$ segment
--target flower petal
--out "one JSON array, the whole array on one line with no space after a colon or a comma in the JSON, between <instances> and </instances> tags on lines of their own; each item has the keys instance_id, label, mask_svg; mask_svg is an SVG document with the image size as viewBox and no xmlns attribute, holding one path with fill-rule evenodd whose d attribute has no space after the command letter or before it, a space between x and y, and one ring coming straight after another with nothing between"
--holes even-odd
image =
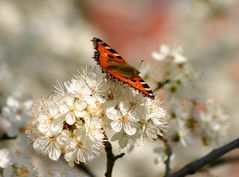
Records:
<instances>
[{"instance_id":1,"label":"flower petal","mask_svg":"<svg viewBox=\"0 0 239 177\"><path fill-rule=\"evenodd\" d=\"M72 162L73 161L74 162L77 151L77 147L72 147L72 145L68 148L66 148L66 152L64 156L65 160L68 162Z\"/></svg>"},{"instance_id":2,"label":"flower petal","mask_svg":"<svg viewBox=\"0 0 239 177\"><path fill-rule=\"evenodd\" d=\"M123 126L125 132L129 135L134 135L136 133L137 129L129 122L127 124L126 122Z\"/></svg>"},{"instance_id":3,"label":"flower petal","mask_svg":"<svg viewBox=\"0 0 239 177\"><path fill-rule=\"evenodd\" d=\"M65 104L61 104L60 107L60 112L64 114L68 112L69 111L69 107Z\"/></svg>"},{"instance_id":4,"label":"flower petal","mask_svg":"<svg viewBox=\"0 0 239 177\"><path fill-rule=\"evenodd\" d=\"M67 114L65 118L67 124L72 125L74 124L76 120L75 115L71 112L67 113Z\"/></svg>"},{"instance_id":5,"label":"flower petal","mask_svg":"<svg viewBox=\"0 0 239 177\"><path fill-rule=\"evenodd\" d=\"M76 117L84 117L88 115L89 114L85 111L83 110L79 111L77 110L75 111L74 112Z\"/></svg>"},{"instance_id":6,"label":"flower petal","mask_svg":"<svg viewBox=\"0 0 239 177\"><path fill-rule=\"evenodd\" d=\"M166 113L165 110L159 107L159 108L156 109L158 110L152 113L148 116L148 119L151 119L154 124L157 125L162 125L165 121L164 122L161 118L165 117Z\"/></svg>"},{"instance_id":7,"label":"flower petal","mask_svg":"<svg viewBox=\"0 0 239 177\"><path fill-rule=\"evenodd\" d=\"M78 110L82 110L86 108L87 106L87 102L85 101L79 101L78 103L77 101L76 108Z\"/></svg>"},{"instance_id":8,"label":"flower petal","mask_svg":"<svg viewBox=\"0 0 239 177\"><path fill-rule=\"evenodd\" d=\"M50 128L50 131L54 133L60 133L62 131L63 127L63 119L61 118L59 118L55 120L52 124Z\"/></svg>"},{"instance_id":9,"label":"flower petal","mask_svg":"<svg viewBox=\"0 0 239 177\"><path fill-rule=\"evenodd\" d=\"M9 107L5 106L7 107L3 107L2 112L3 115L8 118L11 122L15 123L16 121L16 115L13 109L14 108Z\"/></svg>"},{"instance_id":10,"label":"flower petal","mask_svg":"<svg viewBox=\"0 0 239 177\"><path fill-rule=\"evenodd\" d=\"M59 144L55 143L57 142L53 142L51 143L49 149L50 147L49 151L50 150L49 154L49 158L55 161L57 161L59 158L61 154L61 150Z\"/></svg>"},{"instance_id":11,"label":"flower petal","mask_svg":"<svg viewBox=\"0 0 239 177\"><path fill-rule=\"evenodd\" d=\"M162 54L157 52L153 52L152 55L152 57L156 60L160 60L158 61L163 60L165 59L165 55Z\"/></svg>"},{"instance_id":12,"label":"flower petal","mask_svg":"<svg viewBox=\"0 0 239 177\"><path fill-rule=\"evenodd\" d=\"M129 110L131 106L129 102L120 102L119 105L120 110L123 116L124 115L125 115L129 113Z\"/></svg>"},{"instance_id":13,"label":"flower petal","mask_svg":"<svg viewBox=\"0 0 239 177\"><path fill-rule=\"evenodd\" d=\"M53 105L49 107L49 111L50 115L54 116L58 114L58 108L54 105Z\"/></svg>"},{"instance_id":14,"label":"flower petal","mask_svg":"<svg viewBox=\"0 0 239 177\"><path fill-rule=\"evenodd\" d=\"M120 112L115 109L114 107L111 107L106 109L106 114L108 118L112 120L119 119L121 116Z\"/></svg>"},{"instance_id":15,"label":"flower petal","mask_svg":"<svg viewBox=\"0 0 239 177\"><path fill-rule=\"evenodd\" d=\"M170 49L167 45L163 44L162 44L160 48L160 52L165 55L169 55L170 51Z\"/></svg>"},{"instance_id":16,"label":"flower petal","mask_svg":"<svg viewBox=\"0 0 239 177\"><path fill-rule=\"evenodd\" d=\"M19 104L18 100L13 97L9 96L7 99L7 104L9 107L13 107L18 108L20 107L20 102Z\"/></svg>"},{"instance_id":17,"label":"flower petal","mask_svg":"<svg viewBox=\"0 0 239 177\"><path fill-rule=\"evenodd\" d=\"M122 121L118 119L116 120L115 120L111 122L111 126L114 131L119 132L122 128Z\"/></svg>"},{"instance_id":18,"label":"flower petal","mask_svg":"<svg viewBox=\"0 0 239 177\"><path fill-rule=\"evenodd\" d=\"M175 53L174 56L174 62L177 63L185 63L187 60L185 57L177 53Z\"/></svg>"},{"instance_id":19,"label":"flower petal","mask_svg":"<svg viewBox=\"0 0 239 177\"><path fill-rule=\"evenodd\" d=\"M40 114L37 118L38 122L44 122L48 120L48 116L44 114Z\"/></svg>"},{"instance_id":20,"label":"flower petal","mask_svg":"<svg viewBox=\"0 0 239 177\"><path fill-rule=\"evenodd\" d=\"M43 133L44 132L48 131L50 126L49 122L46 120L45 121L41 121L38 126L38 130Z\"/></svg>"},{"instance_id":21,"label":"flower petal","mask_svg":"<svg viewBox=\"0 0 239 177\"><path fill-rule=\"evenodd\" d=\"M71 106L74 104L75 98L73 97L67 96L69 97L65 97L64 100L66 104L66 105L70 107Z\"/></svg>"}]
</instances>

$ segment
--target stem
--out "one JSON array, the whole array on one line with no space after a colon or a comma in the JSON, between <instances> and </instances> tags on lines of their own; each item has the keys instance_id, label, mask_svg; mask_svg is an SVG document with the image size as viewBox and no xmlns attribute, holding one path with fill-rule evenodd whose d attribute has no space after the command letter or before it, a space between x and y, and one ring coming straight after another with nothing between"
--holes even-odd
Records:
<instances>
[{"instance_id":1,"label":"stem","mask_svg":"<svg viewBox=\"0 0 239 177\"><path fill-rule=\"evenodd\" d=\"M210 168L215 167L222 165L232 163L230 164L234 163L238 163L239 161L239 157L238 156L236 157L227 157L219 159L209 165Z\"/></svg>"},{"instance_id":2,"label":"stem","mask_svg":"<svg viewBox=\"0 0 239 177\"><path fill-rule=\"evenodd\" d=\"M83 163L76 164L76 162L74 167L81 171L82 172L83 171L87 176L92 177L96 177L90 169L86 164L82 162ZM65 162L67 165L67 163L62 157L61 160Z\"/></svg>"},{"instance_id":3,"label":"stem","mask_svg":"<svg viewBox=\"0 0 239 177\"><path fill-rule=\"evenodd\" d=\"M166 150L167 155L167 159L164 161L165 165L165 172L164 177L168 177L170 174L171 170L170 166L172 153L172 149L167 139L166 139L162 137L159 138L164 142L164 143Z\"/></svg>"},{"instance_id":4,"label":"stem","mask_svg":"<svg viewBox=\"0 0 239 177\"><path fill-rule=\"evenodd\" d=\"M108 140L108 138L104 132L105 140L104 144L105 146L105 150L107 157L107 167L105 175L105 177L112 177L112 173L115 162L118 158L122 158L125 154L126 153L122 153L120 154L115 156L113 153L112 148L112 146Z\"/></svg>"},{"instance_id":5,"label":"stem","mask_svg":"<svg viewBox=\"0 0 239 177\"><path fill-rule=\"evenodd\" d=\"M83 171L90 177L95 177L95 176L88 167L88 165L87 167L84 163L80 163L78 166L78 168L79 168Z\"/></svg>"},{"instance_id":6,"label":"stem","mask_svg":"<svg viewBox=\"0 0 239 177\"><path fill-rule=\"evenodd\" d=\"M170 81L171 80L167 79L161 82L157 82L157 87L153 90L156 91L160 89L170 82Z\"/></svg>"},{"instance_id":7,"label":"stem","mask_svg":"<svg viewBox=\"0 0 239 177\"><path fill-rule=\"evenodd\" d=\"M8 136L5 132L0 138L0 140L10 140L18 138L17 137L17 136L12 137Z\"/></svg>"},{"instance_id":8,"label":"stem","mask_svg":"<svg viewBox=\"0 0 239 177\"><path fill-rule=\"evenodd\" d=\"M193 174L203 167L212 163L225 154L230 151L235 149L239 148L239 138L219 148L215 149L203 157L190 163L189 163L179 170L173 174L171 175L168 176L170 177L183 177L190 174Z\"/></svg>"}]
</instances>

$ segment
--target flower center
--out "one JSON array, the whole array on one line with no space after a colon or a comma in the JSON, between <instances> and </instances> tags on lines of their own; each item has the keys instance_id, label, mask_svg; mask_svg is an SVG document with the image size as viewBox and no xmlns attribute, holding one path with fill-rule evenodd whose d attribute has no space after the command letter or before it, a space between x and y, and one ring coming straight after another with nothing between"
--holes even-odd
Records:
<instances>
[{"instance_id":1,"label":"flower center","mask_svg":"<svg viewBox=\"0 0 239 177\"><path fill-rule=\"evenodd\" d=\"M77 145L78 148L83 148L83 143L82 142L78 142Z\"/></svg>"},{"instance_id":2,"label":"flower center","mask_svg":"<svg viewBox=\"0 0 239 177\"><path fill-rule=\"evenodd\" d=\"M50 137L49 138L50 141L55 141L57 137L56 136L52 136Z\"/></svg>"},{"instance_id":3,"label":"flower center","mask_svg":"<svg viewBox=\"0 0 239 177\"><path fill-rule=\"evenodd\" d=\"M52 116L50 116L49 119L50 122L54 122L55 118Z\"/></svg>"},{"instance_id":4,"label":"flower center","mask_svg":"<svg viewBox=\"0 0 239 177\"><path fill-rule=\"evenodd\" d=\"M29 174L29 172L27 168L23 166L21 166L17 168L17 174L20 176L28 176Z\"/></svg>"},{"instance_id":5,"label":"flower center","mask_svg":"<svg viewBox=\"0 0 239 177\"><path fill-rule=\"evenodd\" d=\"M129 121L127 120L129 120L127 116L122 116L121 119L122 122L125 123Z\"/></svg>"},{"instance_id":6,"label":"flower center","mask_svg":"<svg viewBox=\"0 0 239 177\"><path fill-rule=\"evenodd\" d=\"M69 110L71 111L69 112L74 112L75 110L75 106L71 106Z\"/></svg>"},{"instance_id":7,"label":"flower center","mask_svg":"<svg viewBox=\"0 0 239 177\"><path fill-rule=\"evenodd\" d=\"M67 130L72 131L76 130L77 128L75 124L71 125L70 125L65 122L64 121L63 128L63 129Z\"/></svg>"}]
</instances>

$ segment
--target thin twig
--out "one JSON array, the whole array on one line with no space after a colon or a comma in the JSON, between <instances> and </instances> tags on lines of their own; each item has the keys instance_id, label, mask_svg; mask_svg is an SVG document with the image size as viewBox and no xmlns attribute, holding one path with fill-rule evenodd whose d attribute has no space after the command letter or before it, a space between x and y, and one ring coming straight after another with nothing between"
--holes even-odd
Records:
<instances>
[{"instance_id":1,"label":"thin twig","mask_svg":"<svg viewBox=\"0 0 239 177\"><path fill-rule=\"evenodd\" d=\"M16 136L12 137L8 136L6 133L4 134L0 137L0 140L9 140L16 139L18 137Z\"/></svg>"},{"instance_id":2,"label":"thin twig","mask_svg":"<svg viewBox=\"0 0 239 177\"><path fill-rule=\"evenodd\" d=\"M156 88L153 90L156 91L160 89L170 82L170 80L168 79L165 80L161 82L156 83L158 84Z\"/></svg>"},{"instance_id":3,"label":"thin twig","mask_svg":"<svg viewBox=\"0 0 239 177\"><path fill-rule=\"evenodd\" d=\"M107 154L107 167L105 175L105 177L112 177L112 173L114 165L116 160L123 157L125 154L126 153L122 153L120 154L115 156L113 153L112 148L112 146L108 140L107 136L105 135L107 134L104 134L105 138L105 143L104 141L106 156Z\"/></svg>"},{"instance_id":4,"label":"thin twig","mask_svg":"<svg viewBox=\"0 0 239 177\"><path fill-rule=\"evenodd\" d=\"M162 137L159 138L164 142L164 144L166 149L167 159L164 161L165 165L165 170L164 177L168 177L170 174L171 170L170 163L171 163L172 149L167 139L166 139Z\"/></svg>"},{"instance_id":5,"label":"thin twig","mask_svg":"<svg viewBox=\"0 0 239 177\"><path fill-rule=\"evenodd\" d=\"M183 177L187 175L196 173L199 170L205 166L210 164L214 162L219 158L228 152L235 149L239 148L239 138L221 147L214 150L203 157L186 165L182 168L173 174L168 176L171 177Z\"/></svg>"},{"instance_id":6,"label":"thin twig","mask_svg":"<svg viewBox=\"0 0 239 177\"><path fill-rule=\"evenodd\" d=\"M73 166L82 172L83 171L87 176L92 177L96 177L90 169L85 163L81 163L77 164L75 162L75 166ZM68 163L63 159L65 158L61 158L62 161L64 161L64 163Z\"/></svg>"},{"instance_id":7,"label":"thin twig","mask_svg":"<svg viewBox=\"0 0 239 177\"><path fill-rule=\"evenodd\" d=\"M215 167L226 164L233 163L238 163L239 161L239 157L238 156L236 157L227 157L219 159L209 165L210 168Z\"/></svg>"},{"instance_id":8,"label":"thin twig","mask_svg":"<svg viewBox=\"0 0 239 177\"><path fill-rule=\"evenodd\" d=\"M77 165L77 167L87 174L89 177L96 177L91 171L88 166L87 166L83 163L79 163L81 164Z\"/></svg>"}]
</instances>

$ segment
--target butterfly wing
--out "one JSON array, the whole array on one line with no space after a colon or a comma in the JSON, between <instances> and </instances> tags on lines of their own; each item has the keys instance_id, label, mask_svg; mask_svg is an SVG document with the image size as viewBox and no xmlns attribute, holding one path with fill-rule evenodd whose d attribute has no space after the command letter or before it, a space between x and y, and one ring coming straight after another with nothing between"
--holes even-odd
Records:
<instances>
[{"instance_id":1,"label":"butterfly wing","mask_svg":"<svg viewBox=\"0 0 239 177\"><path fill-rule=\"evenodd\" d=\"M93 38L94 49L95 48L96 49L95 53L94 58L101 67L103 72L104 72L125 83L140 91L145 95L152 99L154 99L154 95L152 91L146 82L138 75L139 71L135 68L131 66L113 49L107 44L103 41L97 38Z\"/></svg>"},{"instance_id":2,"label":"butterfly wing","mask_svg":"<svg viewBox=\"0 0 239 177\"><path fill-rule=\"evenodd\" d=\"M117 72L113 71L114 70L109 70L108 73L114 77L118 79L124 83L128 84L134 88L140 91L145 95L152 99L154 99L154 95L148 84L138 75L131 78L130 79L122 76Z\"/></svg>"},{"instance_id":3,"label":"butterfly wing","mask_svg":"<svg viewBox=\"0 0 239 177\"><path fill-rule=\"evenodd\" d=\"M92 42L93 40L94 47L96 50L94 55L94 59L100 64L103 70L107 68L108 66L108 61L110 60L114 61L118 63L126 63L126 61L113 49L107 44L103 41L97 38L93 38Z\"/></svg>"}]
</instances>

